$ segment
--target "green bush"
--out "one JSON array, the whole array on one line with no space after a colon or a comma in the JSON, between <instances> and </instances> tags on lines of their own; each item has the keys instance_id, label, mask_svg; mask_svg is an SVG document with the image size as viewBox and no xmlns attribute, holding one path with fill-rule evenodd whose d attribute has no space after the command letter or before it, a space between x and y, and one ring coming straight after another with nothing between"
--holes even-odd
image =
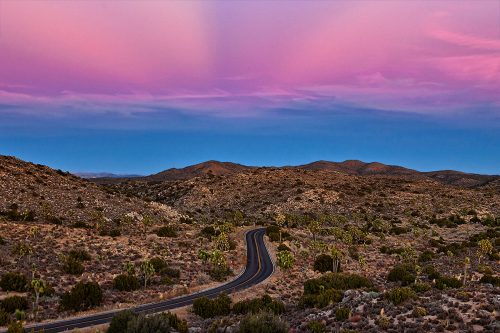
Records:
<instances>
[{"instance_id":1,"label":"green bush","mask_svg":"<svg viewBox=\"0 0 500 333\"><path fill-rule=\"evenodd\" d=\"M385 293L384 297L388 300L392 302L393 304L398 305L402 303L407 300L416 298L417 296L415 292L415 291L408 287L397 287L392 289Z\"/></svg>"},{"instance_id":2,"label":"green bush","mask_svg":"<svg viewBox=\"0 0 500 333\"><path fill-rule=\"evenodd\" d=\"M200 232L202 236L207 238L210 239L213 237L217 235L217 233L216 229L212 226L207 226L203 228L202 228L201 232Z\"/></svg>"},{"instance_id":3,"label":"green bush","mask_svg":"<svg viewBox=\"0 0 500 333\"><path fill-rule=\"evenodd\" d=\"M428 250L424 250L419 256L418 260L421 264L422 263L428 262L433 259L435 255L433 251Z\"/></svg>"},{"instance_id":4,"label":"green bush","mask_svg":"<svg viewBox=\"0 0 500 333\"><path fill-rule=\"evenodd\" d=\"M318 278L312 279L305 281L304 286L304 294L318 294L321 290L332 289L343 290L365 288L373 288L373 283L367 278L356 274L340 273L328 273Z\"/></svg>"},{"instance_id":5,"label":"green bush","mask_svg":"<svg viewBox=\"0 0 500 333\"><path fill-rule=\"evenodd\" d=\"M398 264L392 268L388 275L387 280L393 282L400 282L404 285L408 285L414 282L416 278L416 273L415 266L410 264Z\"/></svg>"},{"instance_id":6,"label":"green bush","mask_svg":"<svg viewBox=\"0 0 500 333\"><path fill-rule=\"evenodd\" d=\"M0 326L6 326L10 323L12 319L10 315L4 310L0 307Z\"/></svg>"},{"instance_id":7,"label":"green bush","mask_svg":"<svg viewBox=\"0 0 500 333\"><path fill-rule=\"evenodd\" d=\"M127 324L127 328L124 333L147 333L151 332L160 333L167 333L171 332L171 326L169 322L169 318L164 314L159 314L148 316L141 314L130 319Z\"/></svg>"},{"instance_id":8,"label":"green bush","mask_svg":"<svg viewBox=\"0 0 500 333\"><path fill-rule=\"evenodd\" d=\"M309 322L308 321L307 328L310 333L326 333L326 326L325 324L321 322L316 320L313 320Z\"/></svg>"},{"instance_id":9,"label":"green bush","mask_svg":"<svg viewBox=\"0 0 500 333\"><path fill-rule=\"evenodd\" d=\"M288 325L273 314L265 312L262 312L257 314L250 314L245 317L241 320L239 329L239 333L288 333L289 329Z\"/></svg>"},{"instance_id":10,"label":"green bush","mask_svg":"<svg viewBox=\"0 0 500 333\"><path fill-rule=\"evenodd\" d=\"M0 287L5 291L11 291L22 292L26 291L27 286L28 282L26 277L23 274L15 272L11 272L3 274L0 280Z\"/></svg>"},{"instance_id":11,"label":"green bush","mask_svg":"<svg viewBox=\"0 0 500 333\"><path fill-rule=\"evenodd\" d=\"M6 333L23 333L25 332L21 321L13 321L8 327L8 329Z\"/></svg>"},{"instance_id":12,"label":"green bush","mask_svg":"<svg viewBox=\"0 0 500 333\"><path fill-rule=\"evenodd\" d=\"M181 319L175 314L168 312L164 314L168 319L170 326L180 333L188 333L188 325L186 320L182 319Z\"/></svg>"},{"instance_id":13,"label":"green bush","mask_svg":"<svg viewBox=\"0 0 500 333\"><path fill-rule=\"evenodd\" d=\"M322 308L331 304L337 303L341 301L343 297L343 293L341 290L331 289L326 289L328 290L323 290L317 294L306 294L302 296L299 302L299 306L303 308L307 308L311 307Z\"/></svg>"},{"instance_id":14,"label":"green bush","mask_svg":"<svg viewBox=\"0 0 500 333\"><path fill-rule=\"evenodd\" d=\"M272 242L279 242L280 240L279 233L270 233L269 235L268 233L269 240Z\"/></svg>"},{"instance_id":15,"label":"green bush","mask_svg":"<svg viewBox=\"0 0 500 333\"><path fill-rule=\"evenodd\" d=\"M156 231L157 236L162 237L178 237L177 230L174 226L168 225L170 226L164 226L160 228Z\"/></svg>"},{"instance_id":16,"label":"green bush","mask_svg":"<svg viewBox=\"0 0 500 333\"><path fill-rule=\"evenodd\" d=\"M425 267L424 267L423 271L427 276L429 280L431 280L438 279L441 275L435 268L435 267L430 265Z\"/></svg>"},{"instance_id":17,"label":"green bush","mask_svg":"<svg viewBox=\"0 0 500 333\"><path fill-rule=\"evenodd\" d=\"M102 303L103 297L103 293L98 283L94 282L79 282L68 292L66 292L62 295L60 304L62 309L67 310L72 310L79 311L88 309L93 307L98 306Z\"/></svg>"},{"instance_id":18,"label":"green bush","mask_svg":"<svg viewBox=\"0 0 500 333\"><path fill-rule=\"evenodd\" d=\"M313 267L315 271L320 271L318 272L324 273L328 271L332 272L333 270L333 259L330 255L324 254L320 254L322 255L317 256L314 262L314 263Z\"/></svg>"},{"instance_id":19,"label":"green bush","mask_svg":"<svg viewBox=\"0 0 500 333\"><path fill-rule=\"evenodd\" d=\"M259 298L242 300L242 301L235 303L232 309L233 312L238 314L257 313L263 310L271 312L277 315L281 314L285 311L285 306L283 302L276 300L272 299L269 295L264 295L263 297Z\"/></svg>"},{"instance_id":20,"label":"green bush","mask_svg":"<svg viewBox=\"0 0 500 333\"><path fill-rule=\"evenodd\" d=\"M91 256L90 255L86 250L82 249L74 249L69 252L68 256L76 260L81 261L89 261L91 260Z\"/></svg>"},{"instance_id":21,"label":"green bush","mask_svg":"<svg viewBox=\"0 0 500 333\"><path fill-rule=\"evenodd\" d=\"M436 281L436 288L437 288L441 290L448 288L459 288L462 286L462 282L458 279L457 278L444 276L440 276Z\"/></svg>"},{"instance_id":22,"label":"green bush","mask_svg":"<svg viewBox=\"0 0 500 333\"><path fill-rule=\"evenodd\" d=\"M17 310L25 310L27 309L29 304L27 299L26 297L16 296L11 296L2 300L0 304L0 307L9 313L13 313Z\"/></svg>"},{"instance_id":23,"label":"green bush","mask_svg":"<svg viewBox=\"0 0 500 333\"><path fill-rule=\"evenodd\" d=\"M0 236L0 245L5 245L6 243L2 236Z\"/></svg>"},{"instance_id":24,"label":"green bush","mask_svg":"<svg viewBox=\"0 0 500 333\"><path fill-rule=\"evenodd\" d=\"M487 275L483 275L480 280L481 283L486 283L491 284L496 287L500 286L500 277L498 276L494 276L486 274Z\"/></svg>"},{"instance_id":25,"label":"green bush","mask_svg":"<svg viewBox=\"0 0 500 333\"><path fill-rule=\"evenodd\" d=\"M158 257L155 257L151 259L150 262L153 266L155 270L155 272L159 272L165 268L167 267L167 263L162 258Z\"/></svg>"},{"instance_id":26,"label":"green bush","mask_svg":"<svg viewBox=\"0 0 500 333\"><path fill-rule=\"evenodd\" d=\"M219 266L214 266L209 272L210 277L215 280L218 281L223 281L226 277L231 275L233 274L230 268L229 267Z\"/></svg>"},{"instance_id":27,"label":"green bush","mask_svg":"<svg viewBox=\"0 0 500 333\"><path fill-rule=\"evenodd\" d=\"M126 331L128 323L138 315L133 312L134 311L128 310L124 310L114 315L106 332L107 333L123 333Z\"/></svg>"},{"instance_id":28,"label":"green bush","mask_svg":"<svg viewBox=\"0 0 500 333\"><path fill-rule=\"evenodd\" d=\"M351 314L351 309L347 307L338 307L335 312L335 317L337 321L343 321L348 320Z\"/></svg>"},{"instance_id":29,"label":"green bush","mask_svg":"<svg viewBox=\"0 0 500 333\"><path fill-rule=\"evenodd\" d=\"M231 305L231 298L225 294L220 294L217 298L212 300L206 297L196 299L193 303L193 312L203 318L211 318L217 316L223 315L227 315L230 313Z\"/></svg>"},{"instance_id":30,"label":"green bush","mask_svg":"<svg viewBox=\"0 0 500 333\"><path fill-rule=\"evenodd\" d=\"M136 290L140 288L140 284L138 279L136 276L128 274L120 274L113 279L113 286L116 290L123 291L132 291Z\"/></svg>"},{"instance_id":31,"label":"green bush","mask_svg":"<svg viewBox=\"0 0 500 333\"><path fill-rule=\"evenodd\" d=\"M419 293L428 291L432 289L431 285L427 283L422 282L418 282L411 285L411 287L415 292Z\"/></svg>"},{"instance_id":32,"label":"green bush","mask_svg":"<svg viewBox=\"0 0 500 333\"><path fill-rule=\"evenodd\" d=\"M69 256L64 259L62 269L65 273L75 275L81 275L84 271L84 267L81 262L81 261L71 256Z\"/></svg>"},{"instance_id":33,"label":"green bush","mask_svg":"<svg viewBox=\"0 0 500 333\"><path fill-rule=\"evenodd\" d=\"M180 270L169 267L164 267L160 272L161 275L165 277L174 278L179 278L180 276Z\"/></svg>"},{"instance_id":34,"label":"green bush","mask_svg":"<svg viewBox=\"0 0 500 333\"><path fill-rule=\"evenodd\" d=\"M291 249L283 243L282 243L278 246L277 250L280 251L291 251Z\"/></svg>"}]
</instances>

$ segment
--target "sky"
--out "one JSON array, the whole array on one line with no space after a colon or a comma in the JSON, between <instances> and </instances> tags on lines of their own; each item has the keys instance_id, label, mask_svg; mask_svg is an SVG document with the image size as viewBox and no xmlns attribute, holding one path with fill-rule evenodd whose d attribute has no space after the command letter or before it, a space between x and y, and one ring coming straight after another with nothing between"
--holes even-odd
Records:
<instances>
[{"instance_id":1,"label":"sky","mask_svg":"<svg viewBox=\"0 0 500 333\"><path fill-rule=\"evenodd\" d=\"M255 165L296 165L318 160L338 161L356 159L401 165L420 170L452 169L479 173L500 174L500 0L413 1L409 0L343 1L91 1L0 0L0 153L70 171L147 174L212 159Z\"/></svg>"}]
</instances>

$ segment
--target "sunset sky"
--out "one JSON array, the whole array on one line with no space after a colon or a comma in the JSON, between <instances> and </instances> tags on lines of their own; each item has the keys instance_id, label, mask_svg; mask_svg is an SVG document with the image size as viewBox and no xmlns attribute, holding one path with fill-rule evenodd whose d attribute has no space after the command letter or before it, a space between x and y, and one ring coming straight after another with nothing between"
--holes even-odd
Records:
<instances>
[{"instance_id":1,"label":"sunset sky","mask_svg":"<svg viewBox=\"0 0 500 333\"><path fill-rule=\"evenodd\" d=\"M421 170L446 169L500 174L500 1L181 1L36 1L0 0L0 153L71 171L103 171L144 174L212 159L259 165L299 164L321 159L334 160L357 159L403 165Z\"/></svg>"}]
</instances>

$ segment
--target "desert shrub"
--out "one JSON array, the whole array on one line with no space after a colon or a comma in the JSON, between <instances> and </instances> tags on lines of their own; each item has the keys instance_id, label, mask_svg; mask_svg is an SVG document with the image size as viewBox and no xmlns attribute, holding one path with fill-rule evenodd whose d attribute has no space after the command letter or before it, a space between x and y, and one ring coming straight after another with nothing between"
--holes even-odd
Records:
<instances>
[{"instance_id":1,"label":"desert shrub","mask_svg":"<svg viewBox=\"0 0 500 333\"><path fill-rule=\"evenodd\" d=\"M84 271L84 267L81 262L80 260L74 258L74 257L69 256L65 258L64 259L62 269L65 273L75 275L81 275Z\"/></svg>"},{"instance_id":2,"label":"desert shrub","mask_svg":"<svg viewBox=\"0 0 500 333\"><path fill-rule=\"evenodd\" d=\"M347 307L338 307L335 312L335 317L337 321L343 321L348 320L351 314L351 309Z\"/></svg>"},{"instance_id":3,"label":"desert shrub","mask_svg":"<svg viewBox=\"0 0 500 333\"><path fill-rule=\"evenodd\" d=\"M286 270L291 268L293 265L295 261L295 259L292 252L288 251L279 251L277 254L277 263L279 267Z\"/></svg>"},{"instance_id":4,"label":"desert shrub","mask_svg":"<svg viewBox=\"0 0 500 333\"><path fill-rule=\"evenodd\" d=\"M74 223L73 223L72 227L75 228L85 229L89 229L91 227L84 222L82 221L78 221Z\"/></svg>"},{"instance_id":5,"label":"desert shrub","mask_svg":"<svg viewBox=\"0 0 500 333\"><path fill-rule=\"evenodd\" d=\"M193 218L184 216L182 216L181 218L180 216L179 223L186 224L193 224L194 222Z\"/></svg>"},{"instance_id":6,"label":"desert shrub","mask_svg":"<svg viewBox=\"0 0 500 333\"><path fill-rule=\"evenodd\" d=\"M416 275L415 266L410 264L398 264L392 268L388 275L387 280L393 282L401 282L403 286L404 285L408 285L414 282L416 277Z\"/></svg>"},{"instance_id":7,"label":"desert shrub","mask_svg":"<svg viewBox=\"0 0 500 333\"><path fill-rule=\"evenodd\" d=\"M229 267L225 266L215 266L210 269L209 274L211 278L217 281L222 281L228 276L232 275L233 273L231 269Z\"/></svg>"},{"instance_id":8,"label":"desert shrub","mask_svg":"<svg viewBox=\"0 0 500 333\"><path fill-rule=\"evenodd\" d=\"M62 295L60 304L63 310L72 310L79 311L88 309L93 307L98 306L102 303L103 297L103 293L98 283L94 282L79 282L68 292L66 292Z\"/></svg>"},{"instance_id":9,"label":"desert shrub","mask_svg":"<svg viewBox=\"0 0 500 333\"><path fill-rule=\"evenodd\" d=\"M400 248L389 247L384 245L385 246L380 247L379 250L381 253L390 255L395 254L401 254L404 252L404 248L400 247Z\"/></svg>"},{"instance_id":10,"label":"desert shrub","mask_svg":"<svg viewBox=\"0 0 500 333\"><path fill-rule=\"evenodd\" d=\"M131 291L136 290L140 288L140 284L138 279L136 276L128 274L120 274L113 279L113 286L116 290L123 291Z\"/></svg>"},{"instance_id":11,"label":"desert shrub","mask_svg":"<svg viewBox=\"0 0 500 333\"><path fill-rule=\"evenodd\" d=\"M217 233L216 229L212 226L207 226L203 228L202 228L201 232L200 232L202 236L207 238L210 239L213 237L217 235Z\"/></svg>"},{"instance_id":12,"label":"desert shrub","mask_svg":"<svg viewBox=\"0 0 500 333\"><path fill-rule=\"evenodd\" d=\"M270 241L272 242L276 242L280 241L279 233L269 233L268 236Z\"/></svg>"},{"instance_id":13,"label":"desert shrub","mask_svg":"<svg viewBox=\"0 0 500 333\"><path fill-rule=\"evenodd\" d=\"M100 231L99 235L102 236L117 237L121 235L121 231L119 229L113 228L105 228Z\"/></svg>"},{"instance_id":14,"label":"desert shrub","mask_svg":"<svg viewBox=\"0 0 500 333\"><path fill-rule=\"evenodd\" d=\"M266 228L266 235L268 236L272 233L278 233L279 235L280 227L276 225L271 225L267 227Z\"/></svg>"},{"instance_id":15,"label":"desert shrub","mask_svg":"<svg viewBox=\"0 0 500 333\"><path fill-rule=\"evenodd\" d=\"M314 262L314 263L313 267L315 271L318 271L322 273L329 271L333 271L333 259L330 255L324 254L320 254L322 255L317 256Z\"/></svg>"},{"instance_id":16,"label":"desert shrub","mask_svg":"<svg viewBox=\"0 0 500 333\"><path fill-rule=\"evenodd\" d=\"M436 288L440 289L440 290L448 288L459 288L462 286L462 282L458 279L457 278L444 276L440 276L440 277L436 279Z\"/></svg>"},{"instance_id":17,"label":"desert shrub","mask_svg":"<svg viewBox=\"0 0 500 333\"><path fill-rule=\"evenodd\" d=\"M284 303L278 300L274 300L268 295L264 295L263 297L259 298L242 300L242 301L235 303L232 309L233 312L238 314L257 313L262 310L268 311L278 315L284 312L285 308Z\"/></svg>"},{"instance_id":18,"label":"desert shrub","mask_svg":"<svg viewBox=\"0 0 500 333\"><path fill-rule=\"evenodd\" d=\"M225 294L220 294L217 298L212 300L206 297L202 297L197 299L193 302L193 312L203 318L210 318L222 315L226 315L230 313L231 302L231 298Z\"/></svg>"},{"instance_id":19,"label":"desert shrub","mask_svg":"<svg viewBox=\"0 0 500 333\"><path fill-rule=\"evenodd\" d=\"M0 245L5 245L6 243L2 236L0 236Z\"/></svg>"},{"instance_id":20,"label":"desert shrub","mask_svg":"<svg viewBox=\"0 0 500 333\"><path fill-rule=\"evenodd\" d=\"M0 326L4 326L8 325L11 321L12 320L10 315L4 310L0 307Z\"/></svg>"},{"instance_id":21,"label":"desert shrub","mask_svg":"<svg viewBox=\"0 0 500 333\"><path fill-rule=\"evenodd\" d=\"M171 326L168 317L164 314L159 314L147 316L141 314L130 319L127 324L127 327L124 333L147 333L151 332L160 333L167 333L171 332Z\"/></svg>"},{"instance_id":22,"label":"desert shrub","mask_svg":"<svg viewBox=\"0 0 500 333\"><path fill-rule=\"evenodd\" d=\"M331 304L340 302L343 297L343 292L339 290L333 289L326 289L328 290L323 290L317 294L306 294L301 297L299 301L299 306L303 308L307 308L312 307L322 308Z\"/></svg>"},{"instance_id":23,"label":"desert shrub","mask_svg":"<svg viewBox=\"0 0 500 333\"><path fill-rule=\"evenodd\" d=\"M496 287L500 286L500 277L498 276L494 276L486 274L487 275L483 275L480 280L481 283L486 283L491 284Z\"/></svg>"},{"instance_id":24,"label":"desert shrub","mask_svg":"<svg viewBox=\"0 0 500 333\"><path fill-rule=\"evenodd\" d=\"M417 296L415 292L415 291L408 287L396 287L386 292L384 296L387 300L391 301L393 304L398 305L402 303L407 300L416 298Z\"/></svg>"},{"instance_id":25,"label":"desert shrub","mask_svg":"<svg viewBox=\"0 0 500 333\"><path fill-rule=\"evenodd\" d=\"M168 225L170 226L164 226L160 228L156 231L157 236L162 237L178 237L177 230L174 226Z\"/></svg>"},{"instance_id":26,"label":"desert shrub","mask_svg":"<svg viewBox=\"0 0 500 333\"><path fill-rule=\"evenodd\" d=\"M278 317L271 313L265 312L261 312L257 314L252 314L248 315L241 320L239 329L239 333L289 333L289 326Z\"/></svg>"},{"instance_id":27,"label":"desert shrub","mask_svg":"<svg viewBox=\"0 0 500 333\"><path fill-rule=\"evenodd\" d=\"M23 274L15 272L11 272L3 274L0 280L0 287L5 291L11 291L22 292L26 291L27 283L28 283L27 279Z\"/></svg>"},{"instance_id":28,"label":"desert shrub","mask_svg":"<svg viewBox=\"0 0 500 333\"><path fill-rule=\"evenodd\" d=\"M321 291L327 289L334 289L343 290L365 288L369 288L373 287L372 282L367 278L356 274L338 273L328 273L318 278L312 279L305 281L304 286L304 294L317 294Z\"/></svg>"},{"instance_id":29,"label":"desert shrub","mask_svg":"<svg viewBox=\"0 0 500 333\"><path fill-rule=\"evenodd\" d=\"M277 250L280 251L291 251L291 249L283 243L282 243L278 246Z\"/></svg>"},{"instance_id":30,"label":"desert shrub","mask_svg":"<svg viewBox=\"0 0 500 333\"><path fill-rule=\"evenodd\" d=\"M417 307L414 308L412 312L412 315L417 318L423 317L427 315L427 310L425 308L417 306Z\"/></svg>"},{"instance_id":31,"label":"desert shrub","mask_svg":"<svg viewBox=\"0 0 500 333\"><path fill-rule=\"evenodd\" d=\"M175 269L167 266L160 271L160 274L165 277L174 278L179 278L180 276L180 271L179 269Z\"/></svg>"},{"instance_id":32,"label":"desert shrub","mask_svg":"<svg viewBox=\"0 0 500 333\"><path fill-rule=\"evenodd\" d=\"M432 289L431 285L427 283L422 282L418 282L411 285L411 287L415 292L419 293L428 291Z\"/></svg>"},{"instance_id":33,"label":"desert shrub","mask_svg":"<svg viewBox=\"0 0 500 333\"><path fill-rule=\"evenodd\" d=\"M82 249L74 249L69 252L68 256L74 259L81 261L89 261L91 260L91 256L90 255L86 250Z\"/></svg>"},{"instance_id":34,"label":"desert shrub","mask_svg":"<svg viewBox=\"0 0 500 333\"><path fill-rule=\"evenodd\" d=\"M394 226L390 229L389 233L395 235L399 235L410 232L411 230L412 229L398 226Z\"/></svg>"},{"instance_id":35,"label":"desert shrub","mask_svg":"<svg viewBox=\"0 0 500 333\"><path fill-rule=\"evenodd\" d=\"M171 327L175 329L177 332L182 333L188 333L188 325L186 320L182 319L181 319L175 314L168 312L163 315L167 317L167 318Z\"/></svg>"},{"instance_id":36,"label":"desert shrub","mask_svg":"<svg viewBox=\"0 0 500 333\"><path fill-rule=\"evenodd\" d=\"M6 333L25 333L22 322L18 321L13 321L9 325Z\"/></svg>"},{"instance_id":37,"label":"desert shrub","mask_svg":"<svg viewBox=\"0 0 500 333\"><path fill-rule=\"evenodd\" d=\"M432 280L437 279L442 275L436 270L434 266L430 265L425 267L424 267L423 271L426 275L427 274L428 279Z\"/></svg>"},{"instance_id":38,"label":"desert shrub","mask_svg":"<svg viewBox=\"0 0 500 333\"><path fill-rule=\"evenodd\" d=\"M9 296L11 297L7 297L1 301L0 306L4 310L9 313L13 313L17 310L26 310L28 307L28 301L26 297L16 296Z\"/></svg>"},{"instance_id":39,"label":"desert shrub","mask_svg":"<svg viewBox=\"0 0 500 333\"><path fill-rule=\"evenodd\" d=\"M116 315L114 315L106 332L107 333L123 333L125 332L127 328L128 322L135 318L138 315L133 312L134 311L129 310L119 311Z\"/></svg>"},{"instance_id":40,"label":"desert shrub","mask_svg":"<svg viewBox=\"0 0 500 333\"><path fill-rule=\"evenodd\" d=\"M325 324L321 322L316 320L311 320L313 321L309 321L307 325L307 328L310 333L325 333L326 331L326 326Z\"/></svg>"},{"instance_id":41,"label":"desert shrub","mask_svg":"<svg viewBox=\"0 0 500 333\"><path fill-rule=\"evenodd\" d=\"M155 271L155 272L159 272L167 267L167 264L164 259L163 259L159 257L155 257L151 259L150 258L150 262L153 267L154 267Z\"/></svg>"},{"instance_id":42,"label":"desert shrub","mask_svg":"<svg viewBox=\"0 0 500 333\"><path fill-rule=\"evenodd\" d=\"M433 259L435 255L433 251L428 250L424 250L419 256L418 261L422 263L427 262Z\"/></svg>"}]
</instances>

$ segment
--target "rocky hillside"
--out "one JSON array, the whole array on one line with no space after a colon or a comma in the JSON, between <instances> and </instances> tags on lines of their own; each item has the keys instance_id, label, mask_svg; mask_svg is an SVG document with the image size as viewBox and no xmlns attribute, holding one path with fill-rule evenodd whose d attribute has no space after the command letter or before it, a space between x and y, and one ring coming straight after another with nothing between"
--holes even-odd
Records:
<instances>
[{"instance_id":1,"label":"rocky hillside","mask_svg":"<svg viewBox=\"0 0 500 333\"><path fill-rule=\"evenodd\" d=\"M25 162L13 157L0 156L0 210L1 214L15 220L32 220L57 224L72 225L76 223L92 225L97 223L104 224L119 220L128 214L135 217L145 215L155 216L159 219L175 218L178 214L170 207L156 203L151 204L137 198L130 198L105 190L93 183L70 174L41 165Z\"/></svg>"}]
</instances>

